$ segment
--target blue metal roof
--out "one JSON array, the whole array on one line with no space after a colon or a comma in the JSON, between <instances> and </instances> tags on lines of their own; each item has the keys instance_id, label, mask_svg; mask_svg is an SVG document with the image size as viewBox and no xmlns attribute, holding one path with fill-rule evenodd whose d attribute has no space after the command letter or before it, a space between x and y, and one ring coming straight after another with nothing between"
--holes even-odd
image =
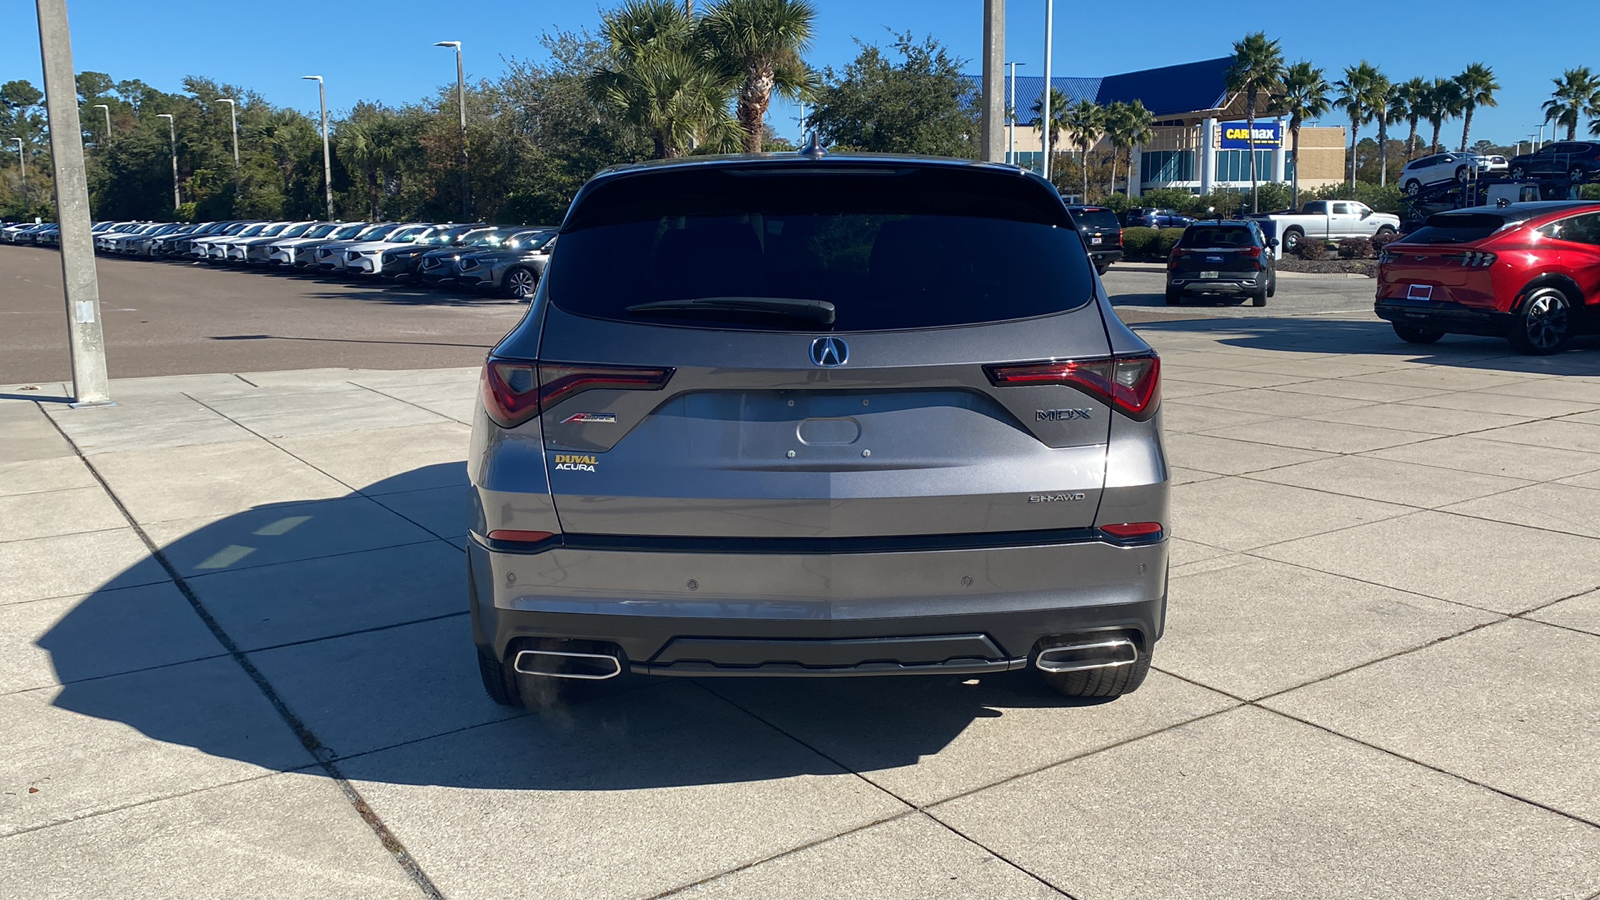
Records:
<instances>
[{"instance_id":1,"label":"blue metal roof","mask_svg":"<svg viewBox=\"0 0 1600 900\"><path fill-rule=\"evenodd\" d=\"M1137 98L1158 118L1218 108L1227 98L1226 80L1232 57L1214 59L1138 71L1099 78L1093 77L1058 76L1051 79L1054 88L1066 96L1072 105L1086 98L1102 106L1114 101L1131 102ZM1040 119L1033 109L1043 95L1044 80L1042 76L1019 76L1015 80L1015 107L1018 124L1035 125ZM1011 80L1008 76L1005 87L1007 101L1011 99ZM982 84L978 76L967 76L976 84Z\"/></svg>"}]
</instances>

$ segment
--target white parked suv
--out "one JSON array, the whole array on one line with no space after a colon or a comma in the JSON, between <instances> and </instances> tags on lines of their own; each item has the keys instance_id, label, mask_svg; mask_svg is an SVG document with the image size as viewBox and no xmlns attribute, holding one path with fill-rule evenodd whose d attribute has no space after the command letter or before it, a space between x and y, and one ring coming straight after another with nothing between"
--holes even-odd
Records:
<instances>
[{"instance_id":1,"label":"white parked suv","mask_svg":"<svg viewBox=\"0 0 1600 900\"><path fill-rule=\"evenodd\" d=\"M1465 182L1474 165L1482 172L1504 171L1507 166L1504 157L1488 157L1468 152L1447 152L1418 158L1406 164L1398 179L1403 190L1409 195L1416 195L1424 187L1451 181Z\"/></svg>"}]
</instances>

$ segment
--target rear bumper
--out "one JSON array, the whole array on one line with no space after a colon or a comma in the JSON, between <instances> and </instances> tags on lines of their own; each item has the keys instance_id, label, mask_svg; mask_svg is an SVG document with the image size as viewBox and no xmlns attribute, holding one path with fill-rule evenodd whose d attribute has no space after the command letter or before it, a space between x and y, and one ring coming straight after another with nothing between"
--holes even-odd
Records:
<instances>
[{"instance_id":1,"label":"rear bumper","mask_svg":"<svg viewBox=\"0 0 1600 900\"><path fill-rule=\"evenodd\" d=\"M1256 291L1268 283L1268 271L1262 270L1255 272L1231 272L1219 273L1219 278L1201 279L1197 273L1169 273L1167 283L1169 288L1189 292L1221 292L1232 293Z\"/></svg>"},{"instance_id":2,"label":"rear bumper","mask_svg":"<svg viewBox=\"0 0 1600 900\"><path fill-rule=\"evenodd\" d=\"M1090 252L1091 258L1096 265L1101 266L1109 266L1118 262L1124 258L1124 250L1120 248L1104 250L1091 248Z\"/></svg>"},{"instance_id":3,"label":"rear bumper","mask_svg":"<svg viewBox=\"0 0 1600 900\"><path fill-rule=\"evenodd\" d=\"M474 640L483 654L502 660L527 643L552 640L615 644L628 668L643 675L826 676L934 673L957 674L1022 668L1042 638L1100 632L1127 634L1147 653L1165 627L1168 542L1123 547L1098 539L1066 544L910 553L795 554L681 553L556 549L534 554L495 552L475 540L468 543L469 593Z\"/></svg>"},{"instance_id":4,"label":"rear bumper","mask_svg":"<svg viewBox=\"0 0 1600 900\"><path fill-rule=\"evenodd\" d=\"M1510 313L1471 307L1456 303L1423 301L1394 298L1378 300L1375 304L1375 312L1378 317L1399 325L1438 332L1498 337L1506 335L1515 323L1515 317Z\"/></svg>"}]
</instances>

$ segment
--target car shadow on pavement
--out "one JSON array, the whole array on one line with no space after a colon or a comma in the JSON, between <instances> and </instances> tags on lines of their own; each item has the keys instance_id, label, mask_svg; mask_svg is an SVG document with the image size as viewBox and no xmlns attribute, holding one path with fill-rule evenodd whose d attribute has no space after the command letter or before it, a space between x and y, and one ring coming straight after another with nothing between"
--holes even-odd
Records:
<instances>
[{"instance_id":1,"label":"car shadow on pavement","mask_svg":"<svg viewBox=\"0 0 1600 900\"><path fill-rule=\"evenodd\" d=\"M1396 356L1418 363L1529 374L1572 375L1600 375L1600 335L1575 336L1563 352L1549 356L1529 356L1516 353L1504 338L1448 334L1433 344L1412 344L1402 341L1387 322L1300 316L1294 317L1236 317L1165 322L1142 322L1133 327L1149 336L1165 333L1216 334L1218 346L1300 353L1352 354L1364 356Z\"/></svg>"},{"instance_id":2,"label":"car shadow on pavement","mask_svg":"<svg viewBox=\"0 0 1600 900\"><path fill-rule=\"evenodd\" d=\"M536 713L494 705L481 688L466 608L463 543L467 512L464 464L426 465L335 498L255 506L160 542L159 558L140 558L70 609L35 642L47 653L62 687L52 703L63 710L130 727L150 739L277 771L341 772L360 781L481 788L598 791L753 781L911 766L944 749L976 721L1044 709L1089 715L1099 701L1066 701L1026 671L977 678L937 676L836 679L692 679L627 675L607 683L579 685ZM1043 733L1018 727L1016 740L1052 748L1060 727L1089 728L1069 718ZM135 769L162 755L154 750L129 757Z\"/></svg>"}]
</instances>

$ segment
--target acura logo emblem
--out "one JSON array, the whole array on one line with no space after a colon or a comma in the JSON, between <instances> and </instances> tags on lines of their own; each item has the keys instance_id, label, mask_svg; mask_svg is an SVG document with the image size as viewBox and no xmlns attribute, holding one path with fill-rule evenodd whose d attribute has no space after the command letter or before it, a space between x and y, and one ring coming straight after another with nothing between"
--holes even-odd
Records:
<instances>
[{"instance_id":1,"label":"acura logo emblem","mask_svg":"<svg viewBox=\"0 0 1600 900\"><path fill-rule=\"evenodd\" d=\"M810 359L815 365L823 367L837 367L846 363L849 355L849 348L844 340L832 337L822 337L814 340L810 346Z\"/></svg>"}]
</instances>

